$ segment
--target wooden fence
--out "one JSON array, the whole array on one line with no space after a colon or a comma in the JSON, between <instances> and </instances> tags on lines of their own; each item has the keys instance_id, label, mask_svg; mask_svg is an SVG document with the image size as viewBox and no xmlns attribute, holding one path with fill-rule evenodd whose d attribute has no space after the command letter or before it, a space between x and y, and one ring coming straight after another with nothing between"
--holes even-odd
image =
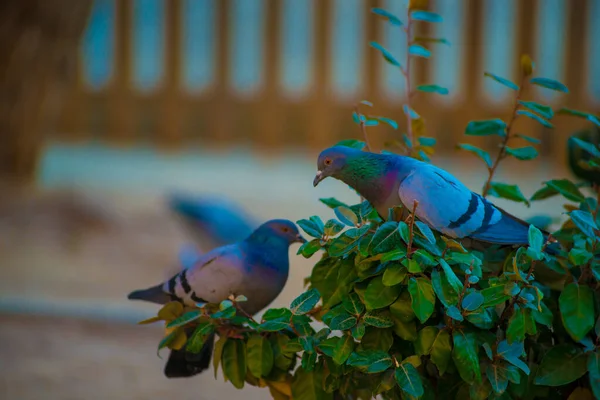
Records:
<instances>
[{"instance_id":1,"label":"wooden fence","mask_svg":"<svg viewBox=\"0 0 600 400\"><path fill-rule=\"evenodd\" d=\"M114 0L114 58L112 75L108 85L96 91L85 84L81 67L78 87L69 99L63 113L57 135L61 140L74 141L100 140L119 145L133 145L145 142L167 149L179 149L194 146L226 147L239 142L252 145L258 150L295 146L316 150L343 138L360 137L359 129L352 123L351 112L355 102L366 98L375 104L373 113L396 119L401 123L398 132L386 126L372 128L373 141L379 148L387 140L398 138L405 121L402 111L403 98L393 100L383 91L383 61L378 52L367 45L372 39L385 44L385 22L369 12L373 6L386 6L390 1L360 0L363 39L354 46L362 46L362 56L355 61L361 64L361 90L351 99L337 97L332 89L332 18L336 8L344 5L344 1L316 0L312 3L312 77L307 95L299 98L286 97L281 84L282 53L280 43L284 0L263 0L263 64L261 89L252 96L239 96L231 87L231 12L237 3L232 0L215 0L214 80L207 89L197 94L185 89L181 70L185 59L181 43L185 0L164 0L164 69L158 89L150 92L137 90L132 83L133 17L135 4L134 0ZM559 7L560 25L548 29L559 31L545 48L558 47L558 60L564 63L557 77L570 87L570 94L549 99L554 107L563 105L600 114L600 71L591 71L592 57L600 60L600 48L592 45L594 32L600 18L600 0L514 0L514 13L508 25L499 27L501 36L510 35L509 51L515 60L507 78L516 79L520 54L529 53L540 64L539 57L549 60L540 49L540 25L545 7ZM462 135L468 120L496 117L506 118L513 100L509 96L496 103L493 95L485 94L484 54L495 51L495 43L487 41L483 33L490 21L489 6L496 0L437 0L461 5L460 24L451 48L460 50L461 63L457 88L460 95L444 100L443 96L421 93L412 100L413 106L425 119L429 136L436 137L441 148L449 151L457 141L468 141L488 149L497 144L488 138L467 138ZM564 117L555 117L555 130L544 129L523 117L516 130L546 139L541 149L543 155L563 158L566 134L587 125L585 121ZM418 59L412 66L415 83L437 83L429 64L448 61L435 59L440 45L434 45L431 60ZM420 34L436 34L436 26L420 23ZM531 89L527 97L540 99L542 92ZM432 11L438 9L432 0ZM589 85L595 85L595 96Z\"/></svg>"}]
</instances>

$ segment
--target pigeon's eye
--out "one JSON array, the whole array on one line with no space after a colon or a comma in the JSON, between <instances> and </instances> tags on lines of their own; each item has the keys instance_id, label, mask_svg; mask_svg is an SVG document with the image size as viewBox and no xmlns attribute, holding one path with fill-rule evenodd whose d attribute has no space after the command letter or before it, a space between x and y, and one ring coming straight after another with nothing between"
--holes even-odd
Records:
<instances>
[{"instance_id":1,"label":"pigeon's eye","mask_svg":"<svg viewBox=\"0 0 600 400\"><path fill-rule=\"evenodd\" d=\"M289 232L289 228L287 227L283 227L282 230L284 233L288 233Z\"/></svg>"},{"instance_id":2,"label":"pigeon's eye","mask_svg":"<svg viewBox=\"0 0 600 400\"><path fill-rule=\"evenodd\" d=\"M332 159L327 158L324 160L324 164L328 166L329 165L330 165L332 161L330 160Z\"/></svg>"}]
</instances>

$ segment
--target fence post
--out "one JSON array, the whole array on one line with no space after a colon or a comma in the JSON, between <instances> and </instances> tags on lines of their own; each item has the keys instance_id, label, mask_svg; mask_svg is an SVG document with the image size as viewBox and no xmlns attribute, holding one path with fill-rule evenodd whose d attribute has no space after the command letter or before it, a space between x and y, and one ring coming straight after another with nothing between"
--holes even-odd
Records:
<instances>
[{"instance_id":1,"label":"fence post","mask_svg":"<svg viewBox=\"0 0 600 400\"><path fill-rule=\"evenodd\" d=\"M180 84L181 80L182 40L181 42L182 18L182 0L170 0L164 4L166 10L165 17L165 58L164 62L165 74L162 90L162 107L161 111L162 117L158 140L160 144L166 147L171 148L181 145L182 133L182 119L180 95L182 91Z\"/></svg>"},{"instance_id":2,"label":"fence post","mask_svg":"<svg viewBox=\"0 0 600 400\"><path fill-rule=\"evenodd\" d=\"M117 0L115 7L115 66L112 84L109 95L110 118L109 129L107 133L107 138L114 142L121 144L132 144L135 136L135 126L134 121L137 121L138 114L131 97L132 78L132 22L133 0Z\"/></svg>"}]
</instances>

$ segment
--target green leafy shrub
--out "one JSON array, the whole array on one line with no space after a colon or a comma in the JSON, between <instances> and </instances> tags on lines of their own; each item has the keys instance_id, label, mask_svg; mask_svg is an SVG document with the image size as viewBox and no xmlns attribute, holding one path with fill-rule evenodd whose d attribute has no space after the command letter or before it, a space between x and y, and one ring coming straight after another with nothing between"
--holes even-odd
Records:
<instances>
[{"instance_id":1,"label":"green leafy shrub","mask_svg":"<svg viewBox=\"0 0 600 400\"><path fill-rule=\"evenodd\" d=\"M395 209L382 219L366 201L351 206L332 198L320 200L331 209L331 219L324 221L315 216L297 222L312 239L297 251L306 258L319 258L306 282L308 288L286 308L268 309L259 322L243 312L244 296L200 308L189 308L177 303L166 304L157 317L144 322L166 321L167 333L158 346L198 352L209 333L219 333L213 358L215 375L220 364L225 378L238 389L247 384L268 388L274 399L320 400L325 399L368 399L378 395L385 399L418 398L494 399L581 398L600 397L600 292L600 233L599 188L565 179L548 180L530 199L515 185L493 181L500 161L511 156L524 162L537 157L537 139L512 132L517 118L530 118L549 128L557 115L564 114L584 118L600 127L600 122L595 115L564 108L555 111L551 107L525 99L525 90L530 84L561 92L569 92L565 84L534 75L534 64L528 56L522 56L519 84L489 73L484 75L515 92L515 106L509 119L471 121L466 128L466 135L497 137L501 148L496 156L465 142L458 147L483 159L489 173L482 193L529 204L553 196L564 196L568 218L552 236L561 243L562 251L554 257L545 252L547 244L540 230L531 224L529 232L529 245L517 248L466 249L460 242L438 234L410 215L406 220L395 220ZM411 2L406 22L380 8L372 11L407 33L407 59L404 66L379 43L370 44L391 64L398 68L410 84L410 60L414 57L430 57L429 45L448 42L443 39L412 37L412 27L417 23L440 23L441 16L422 9L425 2ZM408 132L391 149L428 161L436 140L425 136L425 123L408 102L404 106ZM340 144L369 149L367 128L384 122L397 130L398 123L386 117L363 115L357 104L353 116L366 141L346 140ZM575 142L587 156L583 162L589 170L597 169L600 150L591 143ZM448 90L432 83L417 86L415 90L444 96ZM196 328L189 338L183 331L189 326ZM372 103L362 101L360 107L372 107ZM512 143L529 142L520 148ZM413 92L407 83L407 95Z\"/></svg>"}]
</instances>

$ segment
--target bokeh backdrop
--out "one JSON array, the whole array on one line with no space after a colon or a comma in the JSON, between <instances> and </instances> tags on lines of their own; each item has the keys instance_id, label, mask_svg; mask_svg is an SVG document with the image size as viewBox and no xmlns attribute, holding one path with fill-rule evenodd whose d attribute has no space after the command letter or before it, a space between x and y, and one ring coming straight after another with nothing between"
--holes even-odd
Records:
<instances>
[{"instance_id":1,"label":"bokeh backdrop","mask_svg":"<svg viewBox=\"0 0 600 400\"><path fill-rule=\"evenodd\" d=\"M327 180L313 189L316 153L342 139L362 137L352 118L353 106L362 99L374 102L373 112L399 121L399 130L383 125L368 130L377 151L400 137L406 122L403 115L404 81L398 70L385 63L368 42L379 41L402 61L406 52L404 33L369 12L375 5L404 17L406 0L12 0L0 5L0 95L0 189L0 399L139 399L174 397L179 399L268 398L268 392L252 388L239 392L208 373L188 380L168 380L161 374L164 361L155 355L162 327L134 325L157 311L155 306L126 301L128 291L157 283L177 269L179 248L195 241L180 219L168 207L167 196L175 192L233 200L258 221L274 218L301 219L315 214L327 219L333 214L317 199L332 196L351 203L359 198L341 182ZM494 139L463 136L468 120L508 116L513 100L511 90L483 76L485 70L516 81L521 53L529 53L536 63L536 74L565 82L571 93L560 96L544 90L529 90L527 98L600 114L600 0L430 0L430 9L443 15L444 23L418 26L419 34L445 38L450 43L432 46L433 57L413 63L414 83L435 83L450 89L447 96L419 93L411 103L426 121L427 133L439 141L433 162L453 172L472 189L480 191L487 173L482 162L469 153L456 151L456 142L468 142L494 152L498 144ZM517 120L517 131L542 139L540 159L517 164L508 160L500 166L499 178L518 184L528 197L548 178L569 176L565 164L567 135L588 126L584 120L556 116L552 130L525 119ZM296 256L293 246L290 281L275 305L286 305L300 293L313 261ZM561 200L542 201L532 208L498 199L497 203L522 218L548 213L561 215Z\"/></svg>"}]
</instances>

